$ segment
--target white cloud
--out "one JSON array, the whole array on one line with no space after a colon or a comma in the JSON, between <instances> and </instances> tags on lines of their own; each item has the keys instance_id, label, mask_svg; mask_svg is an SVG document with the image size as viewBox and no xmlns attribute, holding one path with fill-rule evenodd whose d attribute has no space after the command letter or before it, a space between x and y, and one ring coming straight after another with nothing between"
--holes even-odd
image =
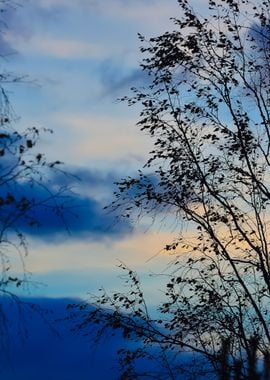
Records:
<instances>
[{"instance_id":1,"label":"white cloud","mask_svg":"<svg viewBox=\"0 0 270 380\"><path fill-rule=\"evenodd\" d=\"M16 36L9 33L5 37L8 43L15 47L21 54L28 55L38 55L66 59L82 59L101 58L106 56L106 51L100 46L96 44L90 42L74 40L64 39L35 35L28 39L22 38L20 36Z\"/></svg>"},{"instance_id":2,"label":"white cloud","mask_svg":"<svg viewBox=\"0 0 270 380\"><path fill-rule=\"evenodd\" d=\"M175 28L175 24L169 19L174 18L180 18L183 13L179 5L177 0L96 0L96 8L103 14L108 16L112 20L120 19L123 23L127 21L136 26L137 26L137 31L147 36L154 36L157 34L166 32ZM196 13L204 17L209 14L209 8L208 0L189 0L189 2L194 9Z\"/></svg>"},{"instance_id":3,"label":"white cloud","mask_svg":"<svg viewBox=\"0 0 270 380\"><path fill-rule=\"evenodd\" d=\"M179 14L179 8L175 0L155 0L151 1L139 0L135 1L111 0L109 1L104 1L99 3L99 8L102 13L108 15L112 19L119 19L125 22L128 21L138 23L138 31L148 29L155 33L159 31L162 31L170 25L169 18Z\"/></svg>"},{"instance_id":4,"label":"white cloud","mask_svg":"<svg viewBox=\"0 0 270 380\"><path fill-rule=\"evenodd\" d=\"M123 160L134 159L138 162L142 157L146 157L147 154L152 147L150 138L147 138L135 125L131 119L126 117L84 115L60 114L53 117L59 133L59 138L65 137L65 141L66 151L68 155L67 160L71 157L79 159L83 164L92 159L99 160L107 160L111 162L119 160Z\"/></svg>"},{"instance_id":5,"label":"white cloud","mask_svg":"<svg viewBox=\"0 0 270 380\"><path fill-rule=\"evenodd\" d=\"M37 4L41 7L45 9L49 9L55 7L72 8L84 6L83 7L91 8L96 6L96 1L94 0L32 0L33 4Z\"/></svg>"}]
</instances>

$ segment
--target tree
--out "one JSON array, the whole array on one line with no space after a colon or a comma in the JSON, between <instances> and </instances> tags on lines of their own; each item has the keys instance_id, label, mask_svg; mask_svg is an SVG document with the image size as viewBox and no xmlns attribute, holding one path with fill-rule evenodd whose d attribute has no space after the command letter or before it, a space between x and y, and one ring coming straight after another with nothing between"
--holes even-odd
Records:
<instances>
[{"instance_id":1,"label":"tree","mask_svg":"<svg viewBox=\"0 0 270 380\"><path fill-rule=\"evenodd\" d=\"M270 290L269 221L270 212L270 2L266 0L209 0L208 16L200 16L186 0L178 0L181 17L172 19L175 29L149 40L140 35L144 57L141 66L153 82L147 87L134 90L133 96L123 98L131 105L138 104L142 107L138 126L154 140L154 149L144 167L135 178L129 177L118 183L119 191L112 205L123 217L137 217L142 214L174 215L179 224L178 236L163 249L172 255L173 268L168 275L165 300L153 316L149 311L136 273L122 265L127 272L130 290L126 293L103 294L91 302L96 308L89 312L87 303L80 307L84 310L82 323L77 326L83 328L94 322L101 324L101 333L106 329L119 329L127 339L138 342L138 346L120 352L124 378L140 378L183 379L193 360L202 366L194 378L203 378L206 372L222 379L270 379L269 363L270 347L270 317L269 312ZM140 374L142 359L151 357L165 364L158 374L152 370Z\"/></svg>"}]
</instances>

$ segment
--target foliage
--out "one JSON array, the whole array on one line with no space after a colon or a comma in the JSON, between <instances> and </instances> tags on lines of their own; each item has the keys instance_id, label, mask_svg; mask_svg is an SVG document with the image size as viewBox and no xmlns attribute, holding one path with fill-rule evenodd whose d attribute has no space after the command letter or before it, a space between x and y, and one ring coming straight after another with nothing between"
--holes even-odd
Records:
<instances>
[{"instance_id":1,"label":"foliage","mask_svg":"<svg viewBox=\"0 0 270 380\"><path fill-rule=\"evenodd\" d=\"M120 330L127 339L143 341L137 350L121 351L123 371L140 369L135 363L141 356L155 353L158 361L163 364L162 357L166 356L167 373L133 373L130 378L140 378L183 379L183 372L191 368L187 356L195 353L194 360L205 364L205 371L224 379L234 378L241 379L269 378L270 330L269 300L270 296L269 218L270 202L270 64L270 2L266 0L209 0L209 11L206 17L200 16L186 0L178 0L181 13L179 18L172 19L176 29L148 41L140 35L144 57L141 67L153 80L147 88L134 89L132 98L124 98L129 105L140 104L142 109L138 126L153 139L155 147L144 167L135 178L128 177L119 183L119 191L112 206L124 217L147 215L174 215L179 224L179 232L174 241L163 249L172 256L173 265L166 288L166 301L160 305L158 318L150 315L137 277L132 270L126 269L132 286L129 293L102 294L95 302L95 312L88 313L85 307L85 325L94 322L106 327ZM204 377L202 370L200 374L190 374L190 378Z\"/></svg>"}]
</instances>

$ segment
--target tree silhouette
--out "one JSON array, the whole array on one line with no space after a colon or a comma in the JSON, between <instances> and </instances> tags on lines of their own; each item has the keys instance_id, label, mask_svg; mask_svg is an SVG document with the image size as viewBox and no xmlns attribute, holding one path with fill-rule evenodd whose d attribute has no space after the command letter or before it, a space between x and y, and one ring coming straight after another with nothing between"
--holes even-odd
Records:
<instances>
[{"instance_id":1,"label":"tree silhouette","mask_svg":"<svg viewBox=\"0 0 270 380\"><path fill-rule=\"evenodd\" d=\"M270 2L261 0L254 2L250 0L209 0L208 15L203 17L185 0L178 0L180 16L172 19L174 30L149 40L140 35L144 57L141 67L151 78L149 87L134 89L134 96L122 98L130 105L139 104L141 108L140 119L137 125L153 139L154 147L143 169L133 178L129 177L118 183L119 191L111 207L118 210L122 217L135 218L142 215L174 215L179 226L174 240L163 249L171 256L172 263L166 288L166 299L153 315L149 311L136 273L122 265L131 289L126 293L103 294L93 301L96 310L89 312L87 304L83 305L83 322L77 326L83 329L93 322L101 325L100 334L115 329L122 331L124 337L135 343L132 348L120 350L123 378L197 379L212 375L215 379L269 379L270 327L269 303L270 299L269 213L270 205ZM143 364L151 359L158 361L159 366L143 371Z\"/></svg>"}]
</instances>

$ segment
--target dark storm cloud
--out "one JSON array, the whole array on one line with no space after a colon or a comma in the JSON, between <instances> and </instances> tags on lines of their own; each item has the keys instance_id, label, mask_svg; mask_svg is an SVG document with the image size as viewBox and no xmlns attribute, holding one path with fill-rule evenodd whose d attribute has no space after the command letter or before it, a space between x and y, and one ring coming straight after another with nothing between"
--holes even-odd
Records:
<instances>
[{"instance_id":1,"label":"dark storm cloud","mask_svg":"<svg viewBox=\"0 0 270 380\"><path fill-rule=\"evenodd\" d=\"M115 181L117 181L118 175L113 172L105 172L97 170L80 167L69 167L66 172L68 173L65 175L62 174L64 173L56 172L53 175L53 181L60 182L64 185L69 186L78 186L82 185L84 187L88 187L89 185L96 188L101 186L105 188L112 188Z\"/></svg>"},{"instance_id":2,"label":"dark storm cloud","mask_svg":"<svg viewBox=\"0 0 270 380\"><path fill-rule=\"evenodd\" d=\"M14 202L6 202L2 207L1 225L5 225L6 220L15 219L12 223L11 227L31 236L48 241L57 242L67 238L82 239L80 238L88 239L92 241L99 241L109 238L113 239L130 233L131 227L128 221L119 221L114 214L103 209L106 203L110 203L113 192L113 174L104 174L94 171L82 169L73 170L74 175L66 175L59 172L54 173L48 180L40 184L38 182L33 185L27 182L14 182L5 188L1 187L0 199L6 199L9 193L15 198ZM33 205L28 211L18 218L15 216L20 214L17 204L20 200L24 198L31 201ZM103 192L107 191L111 198L104 202L96 199L95 195ZM77 192L73 191L72 187L78 184L80 188Z\"/></svg>"},{"instance_id":3,"label":"dark storm cloud","mask_svg":"<svg viewBox=\"0 0 270 380\"><path fill-rule=\"evenodd\" d=\"M130 231L130 227L127 222L120 222L116 223L114 216L108 213L103 209L103 205L91 198L85 197L75 193L67 193L63 213L54 208L54 202L47 205L43 205L34 207L31 213L31 217L37 221L36 225L30 226L22 220L18 227L24 232L30 235L46 240L52 238L58 240L66 239L68 234L74 238L83 238L91 240L102 240L109 237L118 237L126 234ZM35 191L33 195L38 199L42 198L39 192Z\"/></svg>"}]
</instances>

